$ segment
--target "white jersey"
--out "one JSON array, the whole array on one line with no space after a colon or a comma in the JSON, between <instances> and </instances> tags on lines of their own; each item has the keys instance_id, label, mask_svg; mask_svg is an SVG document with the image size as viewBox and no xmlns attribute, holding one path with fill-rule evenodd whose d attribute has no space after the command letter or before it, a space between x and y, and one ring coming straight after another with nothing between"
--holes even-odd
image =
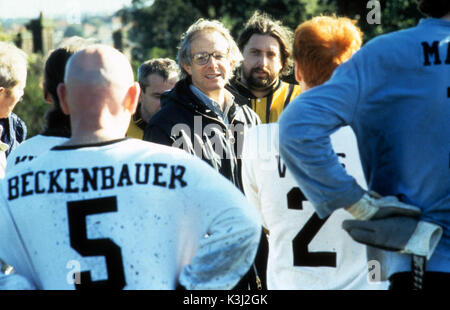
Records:
<instances>
[{"instance_id":1,"label":"white jersey","mask_svg":"<svg viewBox=\"0 0 450 310\"><path fill-rule=\"evenodd\" d=\"M9 155L7 159L7 166L11 168L15 166L20 163L30 161L45 152L49 150L54 146L67 142L68 138L62 137L39 135L37 135L24 141L13 150Z\"/></svg>"},{"instance_id":2,"label":"white jersey","mask_svg":"<svg viewBox=\"0 0 450 310\"><path fill-rule=\"evenodd\" d=\"M335 211L328 219L319 219L311 203L307 201L294 179L280 158L278 148L278 123L260 125L249 129L245 136L242 157L243 165L242 172L243 186L247 197L261 214L264 227L268 230L269 254L267 272L267 289L304 289L308 290L345 289L387 289L387 283L374 282L368 274L366 247L354 241L341 227L343 220L353 218L346 210ZM350 128L344 128L333 134L331 139L336 151L347 171L355 177L362 186L366 184L362 172L355 138Z\"/></svg>"},{"instance_id":3,"label":"white jersey","mask_svg":"<svg viewBox=\"0 0 450 310\"><path fill-rule=\"evenodd\" d=\"M7 163L6 156L5 152L1 150L0 151L0 179L4 177L5 172Z\"/></svg>"},{"instance_id":4,"label":"white jersey","mask_svg":"<svg viewBox=\"0 0 450 310\"><path fill-rule=\"evenodd\" d=\"M4 177L5 172L7 163L6 154L7 148L8 150L8 146L7 144L0 141L0 179Z\"/></svg>"},{"instance_id":5,"label":"white jersey","mask_svg":"<svg viewBox=\"0 0 450 310\"><path fill-rule=\"evenodd\" d=\"M174 289L178 283L189 289L231 289L249 269L256 254L261 231L259 215L235 186L201 160L181 150L136 139L123 139L94 145L74 147L57 146L29 163L8 171L1 185L0 222L0 257L14 267L18 274L23 275L39 289L78 289L98 287L133 289Z\"/></svg>"}]
</instances>

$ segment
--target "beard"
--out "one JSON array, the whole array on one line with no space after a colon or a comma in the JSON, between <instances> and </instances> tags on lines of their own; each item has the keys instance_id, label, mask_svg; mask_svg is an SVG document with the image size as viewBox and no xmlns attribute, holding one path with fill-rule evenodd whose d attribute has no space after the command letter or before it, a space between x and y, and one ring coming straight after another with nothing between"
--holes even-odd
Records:
<instances>
[{"instance_id":1,"label":"beard","mask_svg":"<svg viewBox=\"0 0 450 310\"><path fill-rule=\"evenodd\" d=\"M277 80L278 76L267 70L260 67L254 67L248 72L243 67L243 77L247 85L250 89L259 90L264 90L272 87ZM265 73L263 75L260 73Z\"/></svg>"}]
</instances>

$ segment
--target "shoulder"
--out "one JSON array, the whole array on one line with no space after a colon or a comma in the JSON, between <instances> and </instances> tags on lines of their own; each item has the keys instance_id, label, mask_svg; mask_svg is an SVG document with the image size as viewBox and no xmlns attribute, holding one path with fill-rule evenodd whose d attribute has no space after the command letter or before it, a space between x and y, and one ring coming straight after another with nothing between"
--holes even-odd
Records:
<instances>
[{"instance_id":1,"label":"shoulder","mask_svg":"<svg viewBox=\"0 0 450 310\"><path fill-rule=\"evenodd\" d=\"M19 116L12 112L9 117L12 121L15 127L24 128L26 128L26 124L25 123Z\"/></svg>"},{"instance_id":2,"label":"shoulder","mask_svg":"<svg viewBox=\"0 0 450 310\"><path fill-rule=\"evenodd\" d=\"M196 98L190 90L188 86L188 81L182 80L176 84L172 90L164 93L161 97L161 108L149 121L149 126L159 125L158 126L170 127L174 124L180 123L187 118L190 119L195 112L194 105Z\"/></svg>"},{"instance_id":3,"label":"shoulder","mask_svg":"<svg viewBox=\"0 0 450 310\"><path fill-rule=\"evenodd\" d=\"M402 64L411 65L404 59L417 51L421 52L422 46L422 41L431 39L430 35L420 23L418 26L395 31L377 36L369 41L348 60L348 62L356 62L358 67L366 68L368 66L372 67L370 70L376 69L385 70L390 68L388 64Z\"/></svg>"},{"instance_id":4,"label":"shoulder","mask_svg":"<svg viewBox=\"0 0 450 310\"><path fill-rule=\"evenodd\" d=\"M251 92L240 80L240 79L235 77L226 85L226 89L230 91L234 95L240 99L237 99L243 103L244 103L248 102L251 98L255 98L255 97Z\"/></svg>"},{"instance_id":5,"label":"shoulder","mask_svg":"<svg viewBox=\"0 0 450 310\"><path fill-rule=\"evenodd\" d=\"M236 114L236 120L240 121L247 125L256 125L261 123L261 121L259 117L255 111L254 111L248 106L244 104L239 104L235 102Z\"/></svg>"},{"instance_id":6,"label":"shoulder","mask_svg":"<svg viewBox=\"0 0 450 310\"><path fill-rule=\"evenodd\" d=\"M9 117L14 121L12 122L20 123L24 123L24 122L18 115L13 112L11 112Z\"/></svg>"},{"instance_id":7,"label":"shoulder","mask_svg":"<svg viewBox=\"0 0 450 310\"><path fill-rule=\"evenodd\" d=\"M18 150L23 149L26 147L33 147L40 146L40 148L47 148L49 149L54 146L62 143L68 140L68 138L63 137L51 136L47 136L39 134L37 135L32 137L24 141L17 149Z\"/></svg>"},{"instance_id":8,"label":"shoulder","mask_svg":"<svg viewBox=\"0 0 450 310\"><path fill-rule=\"evenodd\" d=\"M26 124L20 117L13 113L11 113L9 117L12 121L12 123L16 136L16 138L17 142L21 143L22 141L26 139L27 133L27 128Z\"/></svg>"},{"instance_id":9,"label":"shoulder","mask_svg":"<svg viewBox=\"0 0 450 310\"><path fill-rule=\"evenodd\" d=\"M121 149L128 153L129 158L141 158L145 159L150 156L154 156L159 154L163 154L163 156L173 156L181 159L186 158L191 158L188 156L184 156L189 154L179 149L168 146L161 144L134 138L128 138L116 147L119 149Z\"/></svg>"},{"instance_id":10,"label":"shoulder","mask_svg":"<svg viewBox=\"0 0 450 310\"><path fill-rule=\"evenodd\" d=\"M15 128L20 128L26 129L26 125L25 123L19 116L12 112L9 117L12 121L13 124Z\"/></svg>"},{"instance_id":11,"label":"shoulder","mask_svg":"<svg viewBox=\"0 0 450 310\"><path fill-rule=\"evenodd\" d=\"M208 164L199 158L179 148L142 140L130 138L128 138L119 145L116 146L117 150L121 150L121 154L124 162L130 161L131 162L141 161L146 162L161 163L167 165L168 168L176 170L181 169L190 177L194 177L196 175L203 178L209 178L210 175L221 175Z\"/></svg>"},{"instance_id":12,"label":"shoulder","mask_svg":"<svg viewBox=\"0 0 450 310\"><path fill-rule=\"evenodd\" d=\"M8 157L7 161L8 165L15 165L19 162L23 160L31 160L38 156L46 151L50 150L52 147L64 142L69 138L51 136L37 135L33 137L24 141L14 149Z\"/></svg>"},{"instance_id":13,"label":"shoulder","mask_svg":"<svg viewBox=\"0 0 450 310\"><path fill-rule=\"evenodd\" d=\"M185 123L187 118L188 119L192 118L193 111L184 106L173 101L170 101L165 104L154 116L150 119L146 128L156 127L164 128L170 131L173 125L180 123Z\"/></svg>"}]
</instances>

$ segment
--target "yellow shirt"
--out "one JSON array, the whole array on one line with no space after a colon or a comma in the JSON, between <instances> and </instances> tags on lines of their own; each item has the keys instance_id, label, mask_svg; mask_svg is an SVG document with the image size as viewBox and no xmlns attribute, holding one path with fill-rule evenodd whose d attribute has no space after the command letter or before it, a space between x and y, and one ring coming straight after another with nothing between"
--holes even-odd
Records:
<instances>
[{"instance_id":1,"label":"yellow shirt","mask_svg":"<svg viewBox=\"0 0 450 310\"><path fill-rule=\"evenodd\" d=\"M134 114L131 119L130 122L129 127L126 134L127 137L139 139L143 140L144 131L146 124L137 114Z\"/></svg>"},{"instance_id":2,"label":"yellow shirt","mask_svg":"<svg viewBox=\"0 0 450 310\"><path fill-rule=\"evenodd\" d=\"M265 97L261 98L257 98L252 95L249 99L251 106L252 110L256 112L260 118L262 123L269 123L276 122L284 109L287 105L292 100L301 93L300 86L295 84L290 84L280 80L278 84L271 93L270 93ZM249 97L250 92L240 81L236 81L237 90L243 95Z\"/></svg>"}]
</instances>

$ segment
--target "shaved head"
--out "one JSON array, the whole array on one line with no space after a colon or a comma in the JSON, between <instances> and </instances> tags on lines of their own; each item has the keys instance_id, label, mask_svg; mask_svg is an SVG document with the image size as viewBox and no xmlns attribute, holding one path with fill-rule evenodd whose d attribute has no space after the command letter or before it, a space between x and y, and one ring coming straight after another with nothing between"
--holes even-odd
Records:
<instances>
[{"instance_id":1,"label":"shaved head","mask_svg":"<svg viewBox=\"0 0 450 310\"><path fill-rule=\"evenodd\" d=\"M79 84L86 86L108 87L112 84L121 85L131 85L134 81L134 75L130 64L126 56L121 53L117 50L109 46L97 44L88 47L74 54L69 60L66 68L64 80L66 85Z\"/></svg>"},{"instance_id":2,"label":"shaved head","mask_svg":"<svg viewBox=\"0 0 450 310\"><path fill-rule=\"evenodd\" d=\"M65 113L70 115L72 127L72 140L79 142L92 142L125 136L130 117L135 111L140 90L138 83L134 81L134 76L132 68L126 56L114 48L100 44L95 44L87 47L72 55L66 65L64 84L58 85L58 95L61 103L61 107Z\"/></svg>"}]
</instances>

